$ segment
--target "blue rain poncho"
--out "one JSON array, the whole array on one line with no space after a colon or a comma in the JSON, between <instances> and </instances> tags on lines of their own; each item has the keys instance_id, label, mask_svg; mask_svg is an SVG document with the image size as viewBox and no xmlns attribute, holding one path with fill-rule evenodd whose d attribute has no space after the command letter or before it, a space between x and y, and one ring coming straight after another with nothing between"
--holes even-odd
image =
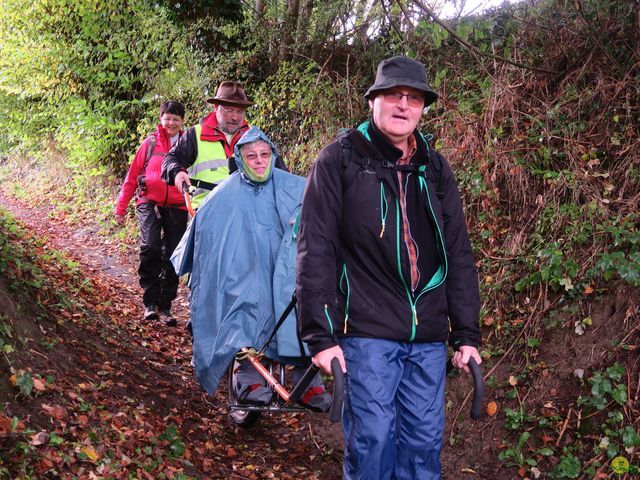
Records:
<instances>
[{"instance_id":1,"label":"blue rain poncho","mask_svg":"<svg viewBox=\"0 0 640 480\"><path fill-rule=\"evenodd\" d=\"M275 327L276 322L289 303L295 290L295 268L296 246L294 234L294 224L300 209L306 179L272 167L277 153L275 146L259 128L251 127L235 146L235 159L239 169L209 194L199 209L171 260L180 276L191 271L190 286L190 314L193 330L193 346L196 376L208 393L213 394L238 350L243 347L261 348ZM296 331L295 317L292 313L280 328L266 353L269 358L292 364L303 355ZM271 163L263 178L255 181L256 176L244 163L240 154L240 147L258 140L266 141L272 148Z\"/></svg>"}]
</instances>

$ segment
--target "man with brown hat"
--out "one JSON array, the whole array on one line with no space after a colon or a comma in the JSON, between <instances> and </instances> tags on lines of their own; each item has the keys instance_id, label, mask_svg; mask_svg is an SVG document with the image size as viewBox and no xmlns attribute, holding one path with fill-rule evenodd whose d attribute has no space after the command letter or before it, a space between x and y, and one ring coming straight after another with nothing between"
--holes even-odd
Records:
<instances>
[{"instance_id":1,"label":"man with brown hat","mask_svg":"<svg viewBox=\"0 0 640 480\"><path fill-rule=\"evenodd\" d=\"M304 195L299 225L297 267L298 326L317 366L329 373L331 360L336 356L346 374L345 405L343 412L345 450L343 471L345 479L440 479L440 448L444 427L444 393L447 341L455 351L452 364L467 371L470 356L480 363L479 292L476 269L459 194L451 168L443 156L432 150L426 138L416 129L424 109L438 98L429 85L424 64L405 57L394 57L380 62L374 83L365 94L373 117L322 150L311 170Z\"/></svg>"},{"instance_id":2,"label":"man with brown hat","mask_svg":"<svg viewBox=\"0 0 640 480\"><path fill-rule=\"evenodd\" d=\"M211 190L229 176L230 171L236 170L235 163L228 160L233 157L234 147L237 142L250 127L244 119L246 109L253 104L247 97L241 84L234 81L223 81L219 86L214 97L207 99L207 103L214 105L212 112L201 120L197 125L190 127L176 145L165 157L162 168L163 179L170 185L177 185L181 190L184 183L195 186L192 201L193 208L197 208ZM280 158L275 167L283 168L284 164Z\"/></svg>"}]
</instances>

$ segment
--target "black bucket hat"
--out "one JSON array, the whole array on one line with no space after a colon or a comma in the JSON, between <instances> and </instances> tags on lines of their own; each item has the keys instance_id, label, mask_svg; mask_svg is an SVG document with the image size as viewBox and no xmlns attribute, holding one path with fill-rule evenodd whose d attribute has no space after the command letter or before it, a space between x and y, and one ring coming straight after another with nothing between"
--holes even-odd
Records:
<instances>
[{"instance_id":1,"label":"black bucket hat","mask_svg":"<svg viewBox=\"0 0 640 480\"><path fill-rule=\"evenodd\" d=\"M405 86L417 89L425 93L425 106L430 105L436 101L438 96L427 83L427 74L425 66L421 62L402 56L396 56L382 61L378 65L374 84L368 89L364 96L368 101L371 95L379 91L384 90L398 86Z\"/></svg>"}]
</instances>

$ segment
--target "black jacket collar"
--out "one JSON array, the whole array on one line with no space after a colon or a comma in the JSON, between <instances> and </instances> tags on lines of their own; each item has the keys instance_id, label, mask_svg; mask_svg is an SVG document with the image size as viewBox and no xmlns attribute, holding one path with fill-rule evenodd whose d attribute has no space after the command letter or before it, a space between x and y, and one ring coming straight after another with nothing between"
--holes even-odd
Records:
<instances>
[{"instance_id":1,"label":"black jacket collar","mask_svg":"<svg viewBox=\"0 0 640 480\"><path fill-rule=\"evenodd\" d=\"M368 132L370 136L371 141L379 152L382 158L390 162L395 163L402 157L402 150L392 145L375 124L371 117L368 128ZM428 157L426 145L418 131L414 130L413 134L416 139L417 150L411 160L411 163L416 164L425 164Z\"/></svg>"}]
</instances>

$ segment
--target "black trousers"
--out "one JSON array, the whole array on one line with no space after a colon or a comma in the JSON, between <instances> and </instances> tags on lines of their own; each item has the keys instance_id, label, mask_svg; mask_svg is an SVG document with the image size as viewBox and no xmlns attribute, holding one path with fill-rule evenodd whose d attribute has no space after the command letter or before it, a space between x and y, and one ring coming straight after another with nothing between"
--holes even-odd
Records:
<instances>
[{"instance_id":1,"label":"black trousers","mask_svg":"<svg viewBox=\"0 0 640 480\"><path fill-rule=\"evenodd\" d=\"M176 298L179 279L170 260L172 254L186 230L188 215L186 211L177 208L159 207L150 202L137 205L137 212L140 230L140 264L138 270L140 285L144 289L143 300L145 307L156 306L161 310L170 310L172 300Z\"/></svg>"}]
</instances>

